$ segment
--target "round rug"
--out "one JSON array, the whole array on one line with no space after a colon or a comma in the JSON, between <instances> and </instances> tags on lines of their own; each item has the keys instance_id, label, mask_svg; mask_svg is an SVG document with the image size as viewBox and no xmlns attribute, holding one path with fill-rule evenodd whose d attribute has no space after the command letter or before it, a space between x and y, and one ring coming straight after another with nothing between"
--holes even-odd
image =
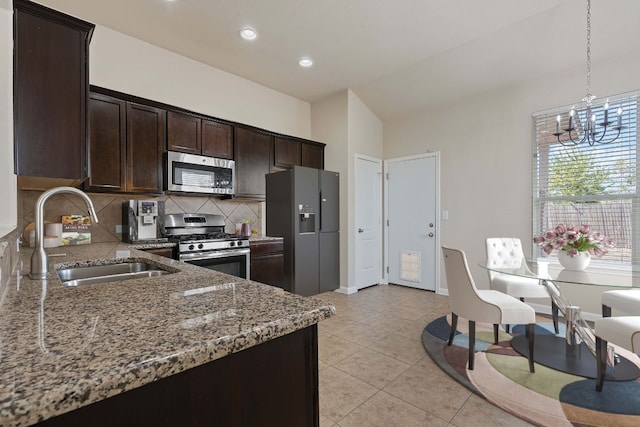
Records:
<instances>
[{"instance_id":1,"label":"round rug","mask_svg":"<svg viewBox=\"0 0 640 427\"><path fill-rule=\"evenodd\" d=\"M459 318L457 331L451 346L447 346L450 327L450 318L444 316L433 321L425 327L422 337L424 348L434 361L446 372L459 382L500 408L535 425L544 426L608 426L640 426L640 381L605 381L602 393L595 392L595 380L558 371L535 363L535 373L529 372L528 361L510 346L512 335L500 330L498 345L493 345L493 326L476 322L475 368L472 372L467 369L468 349L467 321ZM536 322L535 335L554 335L552 322ZM640 367L640 357L623 349L615 348L618 353ZM558 336L564 336L565 329L561 326ZM516 333L524 328L516 326L511 329Z\"/></svg>"}]
</instances>

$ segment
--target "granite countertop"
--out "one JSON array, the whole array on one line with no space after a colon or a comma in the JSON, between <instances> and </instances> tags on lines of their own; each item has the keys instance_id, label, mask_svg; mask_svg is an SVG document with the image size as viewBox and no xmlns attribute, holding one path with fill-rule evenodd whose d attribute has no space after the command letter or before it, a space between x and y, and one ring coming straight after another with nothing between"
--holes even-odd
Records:
<instances>
[{"instance_id":1,"label":"granite countertop","mask_svg":"<svg viewBox=\"0 0 640 427\"><path fill-rule=\"evenodd\" d=\"M164 276L74 287L63 287L54 271L47 281L29 280L28 275L31 250L22 250L20 274L14 275L5 289L0 289L0 426L28 425L81 407L309 326L333 315L336 309L330 302L290 294L280 289L137 250L126 244L93 244L84 246L51 248L46 253L66 253L59 257L49 256L50 266L94 264L94 260L114 259L128 249L132 259L143 258L174 272Z\"/></svg>"},{"instance_id":2,"label":"granite countertop","mask_svg":"<svg viewBox=\"0 0 640 427\"><path fill-rule=\"evenodd\" d=\"M278 241L283 240L283 237L275 237L263 235L253 235L249 238L250 244L251 242L272 241Z\"/></svg>"}]
</instances>

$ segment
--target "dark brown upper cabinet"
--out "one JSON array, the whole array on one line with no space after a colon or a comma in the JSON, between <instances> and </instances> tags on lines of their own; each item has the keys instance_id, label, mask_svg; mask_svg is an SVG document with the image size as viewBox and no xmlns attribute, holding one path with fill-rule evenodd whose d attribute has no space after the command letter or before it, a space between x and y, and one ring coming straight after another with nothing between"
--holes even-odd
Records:
<instances>
[{"instance_id":1,"label":"dark brown upper cabinet","mask_svg":"<svg viewBox=\"0 0 640 427\"><path fill-rule=\"evenodd\" d=\"M324 144L317 143L292 137L280 136L276 136L274 140L274 170L289 169L295 166L302 166L320 169L324 169Z\"/></svg>"},{"instance_id":2,"label":"dark brown upper cabinet","mask_svg":"<svg viewBox=\"0 0 640 427\"><path fill-rule=\"evenodd\" d=\"M91 94L89 102L89 141L88 156L89 176L85 184L85 189L89 191L103 191L126 192L126 102L109 96L98 94Z\"/></svg>"},{"instance_id":3,"label":"dark brown upper cabinet","mask_svg":"<svg viewBox=\"0 0 640 427\"><path fill-rule=\"evenodd\" d=\"M15 173L21 176L64 179L79 182L86 177L87 109L89 86L89 44L94 28L92 24L25 0L14 0L14 135Z\"/></svg>"},{"instance_id":4,"label":"dark brown upper cabinet","mask_svg":"<svg viewBox=\"0 0 640 427\"><path fill-rule=\"evenodd\" d=\"M162 174L163 170L162 164L163 154L165 147L165 138L166 114L165 110L145 105L141 105L127 102L127 192L136 193L162 193L163 178Z\"/></svg>"},{"instance_id":5,"label":"dark brown upper cabinet","mask_svg":"<svg viewBox=\"0 0 640 427\"><path fill-rule=\"evenodd\" d=\"M202 117L173 111L168 111L167 116L167 150L208 156L229 159L233 159L233 137L232 126L228 124L219 122Z\"/></svg>"},{"instance_id":6,"label":"dark brown upper cabinet","mask_svg":"<svg viewBox=\"0 0 640 427\"><path fill-rule=\"evenodd\" d=\"M301 147L301 166L309 167L319 169L324 169L324 144L308 143L303 143Z\"/></svg>"},{"instance_id":7,"label":"dark brown upper cabinet","mask_svg":"<svg viewBox=\"0 0 640 427\"><path fill-rule=\"evenodd\" d=\"M234 143L235 149L236 183L236 197L243 198L260 199L264 199L266 195L266 186L265 175L271 172L273 135L251 129L240 127L235 127L235 139Z\"/></svg>"},{"instance_id":8,"label":"dark brown upper cabinet","mask_svg":"<svg viewBox=\"0 0 640 427\"><path fill-rule=\"evenodd\" d=\"M274 166L277 168L289 169L295 166L299 166L301 161L301 142L294 139L283 137L275 137L274 142Z\"/></svg>"},{"instance_id":9,"label":"dark brown upper cabinet","mask_svg":"<svg viewBox=\"0 0 640 427\"><path fill-rule=\"evenodd\" d=\"M124 101L110 96L92 93L90 101L89 178L85 184L86 191L157 194L162 192L162 163L165 141L165 110L149 106Z\"/></svg>"}]
</instances>

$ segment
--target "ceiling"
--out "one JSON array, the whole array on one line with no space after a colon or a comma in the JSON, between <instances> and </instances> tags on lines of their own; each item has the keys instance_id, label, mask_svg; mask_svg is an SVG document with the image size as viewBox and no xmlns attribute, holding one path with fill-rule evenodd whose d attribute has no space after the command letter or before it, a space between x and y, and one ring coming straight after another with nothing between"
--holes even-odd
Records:
<instances>
[{"instance_id":1,"label":"ceiling","mask_svg":"<svg viewBox=\"0 0 640 427\"><path fill-rule=\"evenodd\" d=\"M586 66L586 0L223 0L37 0L37 2L102 26L107 27L242 77L308 102L316 101L336 92L349 88L383 121L522 81L568 69ZM640 51L640 0L594 0L592 6L592 58L594 63L611 57ZM247 42L238 36L239 29L247 24L259 32L258 40ZM296 64L301 56L310 56L316 63L306 70Z\"/></svg>"}]
</instances>

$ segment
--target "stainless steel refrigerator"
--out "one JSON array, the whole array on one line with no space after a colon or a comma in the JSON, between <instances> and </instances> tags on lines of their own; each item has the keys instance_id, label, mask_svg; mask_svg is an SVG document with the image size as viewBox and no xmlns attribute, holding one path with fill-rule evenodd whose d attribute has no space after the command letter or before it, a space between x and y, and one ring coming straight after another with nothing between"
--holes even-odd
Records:
<instances>
[{"instance_id":1,"label":"stainless steel refrigerator","mask_svg":"<svg viewBox=\"0 0 640 427\"><path fill-rule=\"evenodd\" d=\"M339 174L335 172L296 166L293 169L266 175L266 235L284 238L284 260L285 268L284 289L300 295L308 296L337 289L340 281L339 222Z\"/></svg>"}]
</instances>

